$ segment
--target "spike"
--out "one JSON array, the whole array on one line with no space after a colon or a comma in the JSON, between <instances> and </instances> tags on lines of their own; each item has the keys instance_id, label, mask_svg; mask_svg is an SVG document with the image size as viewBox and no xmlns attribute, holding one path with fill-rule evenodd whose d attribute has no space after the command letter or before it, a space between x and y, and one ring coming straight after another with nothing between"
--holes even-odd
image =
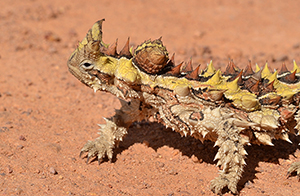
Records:
<instances>
[{"instance_id":1,"label":"spike","mask_svg":"<svg viewBox=\"0 0 300 196\"><path fill-rule=\"evenodd\" d=\"M297 80L296 75L297 70L294 70L293 72L283 77L282 78L283 81L288 83L292 83L296 81Z\"/></svg>"},{"instance_id":2,"label":"spike","mask_svg":"<svg viewBox=\"0 0 300 196\"><path fill-rule=\"evenodd\" d=\"M213 161L215 161L221 158L221 153L219 152L218 151L216 155L215 156L215 157Z\"/></svg>"},{"instance_id":3,"label":"spike","mask_svg":"<svg viewBox=\"0 0 300 196\"><path fill-rule=\"evenodd\" d=\"M180 63L180 64L174 67L169 71L167 73L172 75L176 75L175 76L180 74L180 71L183 64L183 62Z\"/></svg>"},{"instance_id":4,"label":"spike","mask_svg":"<svg viewBox=\"0 0 300 196\"><path fill-rule=\"evenodd\" d=\"M241 144L245 145L245 144L249 145L250 144L251 146L250 141L250 140L248 136L245 136L241 138ZM246 154L244 155L247 155L247 153L245 150ZM243 154L242 153L242 155L243 155Z\"/></svg>"},{"instance_id":5,"label":"spike","mask_svg":"<svg viewBox=\"0 0 300 196\"><path fill-rule=\"evenodd\" d=\"M216 71L213 65L212 60L211 60L209 64L208 63L206 70L205 69L206 72L204 73L208 75L206 76L205 77L213 75Z\"/></svg>"},{"instance_id":6,"label":"spike","mask_svg":"<svg viewBox=\"0 0 300 196\"><path fill-rule=\"evenodd\" d=\"M285 64L286 63L282 63L282 65L280 71L279 70L279 75L283 74L287 72L289 72Z\"/></svg>"},{"instance_id":7,"label":"spike","mask_svg":"<svg viewBox=\"0 0 300 196\"><path fill-rule=\"evenodd\" d=\"M272 92L275 90L274 85L275 80L273 80L273 81L268 84L267 83L266 89Z\"/></svg>"},{"instance_id":8,"label":"spike","mask_svg":"<svg viewBox=\"0 0 300 196\"><path fill-rule=\"evenodd\" d=\"M266 78L271 75L271 73L268 67L268 63L267 62L262 70L262 73L261 74L262 78Z\"/></svg>"},{"instance_id":9,"label":"spike","mask_svg":"<svg viewBox=\"0 0 300 196\"><path fill-rule=\"evenodd\" d=\"M219 84L221 80L221 76L219 75L221 75L221 71L219 69L207 82L208 84L213 85Z\"/></svg>"},{"instance_id":10,"label":"spike","mask_svg":"<svg viewBox=\"0 0 300 196\"><path fill-rule=\"evenodd\" d=\"M252 78L254 78L256 80L260 81L262 77L262 73L263 69L258 70L254 75L253 73Z\"/></svg>"},{"instance_id":11,"label":"spike","mask_svg":"<svg viewBox=\"0 0 300 196\"><path fill-rule=\"evenodd\" d=\"M254 96L251 94L249 95L245 95L241 97L241 99L242 105L244 109L248 109L250 110L256 108L257 108L257 107L259 103L257 99L256 100L256 96Z\"/></svg>"},{"instance_id":12,"label":"spike","mask_svg":"<svg viewBox=\"0 0 300 196\"><path fill-rule=\"evenodd\" d=\"M174 90L175 94L176 94L183 97L186 96L190 94L190 88L186 85L180 85L176 86Z\"/></svg>"},{"instance_id":13,"label":"spike","mask_svg":"<svg viewBox=\"0 0 300 196\"><path fill-rule=\"evenodd\" d=\"M103 19L98 21L97 21L88 32L86 38L83 38L87 40L85 41L94 41L98 40L102 41L102 25L103 21L106 21Z\"/></svg>"},{"instance_id":14,"label":"spike","mask_svg":"<svg viewBox=\"0 0 300 196\"><path fill-rule=\"evenodd\" d=\"M129 50L131 55L134 53L133 46L131 46Z\"/></svg>"},{"instance_id":15,"label":"spike","mask_svg":"<svg viewBox=\"0 0 300 196\"><path fill-rule=\"evenodd\" d=\"M266 98L260 99L260 103L263 105L270 105L275 106L279 103L282 98L282 96L281 95L273 94L269 93L271 94L268 94Z\"/></svg>"},{"instance_id":16,"label":"spike","mask_svg":"<svg viewBox=\"0 0 300 196\"><path fill-rule=\"evenodd\" d=\"M243 148L240 153L242 156L248 155L247 151Z\"/></svg>"},{"instance_id":17,"label":"spike","mask_svg":"<svg viewBox=\"0 0 300 196\"><path fill-rule=\"evenodd\" d=\"M273 74L266 78L271 82L269 83L273 82L274 84L275 80L277 82L278 81L277 77L278 73L277 75L277 69ZM276 83L275 82L275 84L276 84Z\"/></svg>"},{"instance_id":18,"label":"spike","mask_svg":"<svg viewBox=\"0 0 300 196\"><path fill-rule=\"evenodd\" d=\"M261 69L258 65L257 63L255 66L255 73L261 70Z\"/></svg>"},{"instance_id":19,"label":"spike","mask_svg":"<svg viewBox=\"0 0 300 196\"><path fill-rule=\"evenodd\" d=\"M239 157L236 155L233 159L234 163L239 164Z\"/></svg>"},{"instance_id":20,"label":"spike","mask_svg":"<svg viewBox=\"0 0 300 196\"><path fill-rule=\"evenodd\" d=\"M219 146L225 141L221 141L221 139L217 139L217 140L214 145L215 148L215 146Z\"/></svg>"},{"instance_id":21,"label":"spike","mask_svg":"<svg viewBox=\"0 0 300 196\"><path fill-rule=\"evenodd\" d=\"M94 93L96 93L98 89L98 88L94 86L93 89Z\"/></svg>"},{"instance_id":22,"label":"spike","mask_svg":"<svg viewBox=\"0 0 300 196\"><path fill-rule=\"evenodd\" d=\"M254 134L260 143L267 145L274 146L274 145L271 140L271 137L266 133L254 132Z\"/></svg>"},{"instance_id":23,"label":"spike","mask_svg":"<svg viewBox=\"0 0 300 196\"><path fill-rule=\"evenodd\" d=\"M238 75L234 78L234 80L238 78L238 84L242 84L243 82L242 78L243 72L243 70L241 70Z\"/></svg>"},{"instance_id":24,"label":"spike","mask_svg":"<svg viewBox=\"0 0 300 196\"><path fill-rule=\"evenodd\" d=\"M187 137L188 132L184 130L183 132L185 137Z\"/></svg>"},{"instance_id":25,"label":"spike","mask_svg":"<svg viewBox=\"0 0 300 196\"><path fill-rule=\"evenodd\" d=\"M261 120L261 126L268 129L277 129L280 125L275 117L271 115L264 115Z\"/></svg>"},{"instance_id":26,"label":"spike","mask_svg":"<svg viewBox=\"0 0 300 196\"><path fill-rule=\"evenodd\" d=\"M229 145L225 142L221 147L222 149L223 147L223 152L224 154L228 153L230 149Z\"/></svg>"},{"instance_id":27,"label":"spike","mask_svg":"<svg viewBox=\"0 0 300 196\"><path fill-rule=\"evenodd\" d=\"M293 117L296 111L297 110L292 111L294 110L285 109L281 109L280 111L280 115L282 119L282 120L286 121L290 119L292 117Z\"/></svg>"},{"instance_id":28,"label":"spike","mask_svg":"<svg viewBox=\"0 0 300 196\"><path fill-rule=\"evenodd\" d=\"M233 121L234 125L235 125L241 128L248 128L252 126L256 126L259 124L252 122L251 123L247 121L235 120Z\"/></svg>"},{"instance_id":29,"label":"spike","mask_svg":"<svg viewBox=\"0 0 300 196\"><path fill-rule=\"evenodd\" d=\"M206 134L207 136L208 131L201 130L203 131L201 133L203 138L205 138Z\"/></svg>"},{"instance_id":30,"label":"spike","mask_svg":"<svg viewBox=\"0 0 300 196\"><path fill-rule=\"evenodd\" d=\"M286 141L292 144L293 143L289 138L289 136L287 132L285 132L281 134L281 139Z\"/></svg>"},{"instance_id":31,"label":"spike","mask_svg":"<svg viewBox=\"0 0 300 196\"><path fill-rule=\"evenodd\" d=\"M182 74L186 74L192 71L193 71L192 64L192 59L191 57L188 63L186 63L186 64L183 68L182 66L181 73Z\"/></svg>"},{"instance_id":32,"label":"spike","mask_svg":"<svg viewBox=\"0 0 300 196\"><path fill-rule=\"evenodd\" d=\"M244 159L242 159L242 165L246 165L246 163Z\"/></svg>"},{"instance_id":33,"label":"spike","mask_svg":"<svg viewBox=\"0 0 300 196\"><path fill-rule=\"evenodd\" d=\"M238 82L239 78L237 78L231 82L228 82L227 84L227 88L231 91L238 91L239 89L239 87Z\"/></svg>"},{"instance_id":34,"label":"spike","mask_svg":"<svg viewBox=\"0 0 300 196\"><path fill-rule=\"evenodd\" d=\"M254 85L250 87L250 91L256 93L254 92L259 92L259 85L260 81L258 79L257 81Z\"/></svg>"},{"instance_id":35,"label":"spike","mask_svg":"<svg viewBox=\"0 0 300 196\"><path fill-rule=\"evenodd\" d=\"M94 42L89 42L88 45L89 48L93 51L97 52L99 50L100 46L100 41L92 41Z\"/></svg>"},{"instance_id":36,"label":"spike","mask_svg":"<svg viewBox=\"0 0 300 196\"><path fill-rule=\"evenodd\" d=\"M113 57L117 56L117 43L118 39L116 39L116 41L107 48L103 47L102 46L103 51L102 52L109 56L113 56Z\"/></svg>"},{"instance_id":37,"label":"spike","mask_svg":"<svg viewBox=\"0 0 300 196\"><path fill-rule=\"evenodd\" d=\"M129 36L125 45L122 50L121 50L119 55L122 56L123 56L129 59L132 58L132 55L129 50L129 43L130 39Z\"/></svg>"},{"instance_id":38,"label":"spike","mask_svg":"<svg viewBox=\"0 0 300 196\"><path fill-rule=\"evenodd\" d=\"M77 50L81 50L86 44L86 43L84 45L84 41L85 39L85 43L87 40L85 37L84 39L82 42L78 42Z\"/></svg>"},{"instance_id":39,"label":"spike","mask_svg":"<svg viewBox=\"0 0 300 196\"><path fill-rule=\"evenodd\" d=\"M171 58L170 61L174 66L175 64L175 53L174 52Z\"/></svg>"},{"instance_id":40,"label":"spike","mask_svg":"<svg viewBox=\"0 0 300 196\"><path fill-rule=\"evenodd\" d=\"M254 74L254 72L251 65L251 62L250 59L246 67L243 75L246 76L248 76Z\"/></svg>"},{"instance_id":41,"label":"spike","mask_svg":"<svg viewBox=\"0 0 300 196\"><path fill-rule=\"evenodd\" d=\"M226 75L232 75L239 71L240 71L240 69L236 67L233 61L232 60L230 61L229 62L224 73Z\"/></svg>"},{"instance_id":42,"label":"spike","mask_svg":"<svg viewBox=\"0 0 300 196\"><path fill-rule=\"evenodd\" d=\"M220 107L216 107L218 108L213 109L211 112L212 115L217 118L221 118L222 117L220 109Z\"/></svg>"},{"instance_id":43,"label":"spike","mask_svg":"<svg viewBox=\"0 0 300 196\"><path fill-rule=\"evenodd\" d=\"M188 74L187 74L186 78L195 79L199 78L198 77L198 74L200 66L199 64L198 67L190 73Z\"/></svg>"},{"instance_id":44,"label":"spike","mask_svg":"<svg viewBox=\"0 0 300 196\"><path fill-rule=\"evenodd\" d=\"M213 101L218 101L222 99L224 92L226 92L226 90L209 90L207 93L208 97Z\"/></svg>"},{"instance_id":45,"label":"spike","mask_svg":"<svg viewBox=\"0 0 300 196\"><path fill-rule=\"evenodd\" d=\"M298 65L297 65L295 60L293 60L294 67L292 72L296 71L296 73L299 73L300 71L300 69Z\"/></svg>"}]
</instances>

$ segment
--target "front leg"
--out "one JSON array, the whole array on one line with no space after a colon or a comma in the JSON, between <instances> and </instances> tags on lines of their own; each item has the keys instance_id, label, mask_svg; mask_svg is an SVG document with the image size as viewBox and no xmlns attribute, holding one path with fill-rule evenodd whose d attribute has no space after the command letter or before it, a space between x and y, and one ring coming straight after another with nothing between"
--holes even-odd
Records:
<instances>
[{"instance_id":1,"label":"front leg","mask_svg":"<svg viewBox=\"0 0 300 196\"><path fill-rule=\"evenodd\" d=\"M127 132L128 129L131 124L136 121L140 121L144 119L149 115L151 109L141 106L140 101L135 99L129 102L121 100L120 101L122 105L121 109L116 111L115 115L109 119L105 119L107 124L100 124L99 134L100 136L93 141L88 141L81 150L80 157L83 153L87 152L87 164L91 158L98 157L99 164L106 155L110 161L113 156L113 150L115 146L121 141L122 141Z\"/></svg>"}]
</instances>

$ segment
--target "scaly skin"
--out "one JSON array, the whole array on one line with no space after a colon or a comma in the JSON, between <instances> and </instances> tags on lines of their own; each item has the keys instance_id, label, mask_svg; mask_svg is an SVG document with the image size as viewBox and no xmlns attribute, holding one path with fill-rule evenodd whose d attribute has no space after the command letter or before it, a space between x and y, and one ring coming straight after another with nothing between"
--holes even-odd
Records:
<instances>
[{"instance_id":1,"label":"scaly skin","mask_svg":"<svg viewBox=\"0 0 300 196\"><path fill-rule=\"evenodd\" d=\"M87 152L88 160L96 156L100 162L106 155L110 160L113 155L113 149L123 138L127 133L128 127L135 121L147 120L151 116L182 135L194 137L202 141L207 140L212 140L219 149L215 157L221 169L219 176L211 181L211 190L219 195L226 186L232 193L237 193L237 184L243 173L247 153L244 148L245 145L256 144L272 145L272 139L282 139L290 143L289 134L298 134L300 129L299 95L300 89L300 82L299 77L300 69L294 61L294 70L289 73L284 64L279 71L270 72L267 64L262 68L256 67L255 73L252 69L250 63L243 71L230 62L224 73L214 68L212 62L208 64L206 69L200 72L199 67L192 71L191 62L184 65L175 66L173 58L169 59L167 51L160 39L152 41L146 41L133 51L129 49L129 40L121 51L117 53L115 44L108 47L102 40L102 20L95 23L87 35L72 54L68 61L69 70L75 77L95 91L99 90L110 92L121 100L122 106L113 117L106 119L106 125L100 125L100 136L93 141L89 141L82 149L81 153ZM296 173L300 177L300 163L293 163L287 174Z\"/></svg>"}]
</instances>

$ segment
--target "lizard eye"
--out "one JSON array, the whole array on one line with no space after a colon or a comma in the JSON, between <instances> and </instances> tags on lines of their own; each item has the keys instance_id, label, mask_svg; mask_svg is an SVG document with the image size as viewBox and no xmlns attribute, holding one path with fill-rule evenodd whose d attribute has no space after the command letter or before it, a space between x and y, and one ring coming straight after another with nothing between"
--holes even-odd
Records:
<instances>
[{"instance_id":1,"label":"lizard eye","mask_svg":"<svg viewBox=\"0 0 300 196\"><path fill-rule=\"evenodd\" d=\"M83 62L82 64L81 62L81 66L85 69L92 69L94 66L95 65L90 62Z\"/></svg>"}]
</instances>

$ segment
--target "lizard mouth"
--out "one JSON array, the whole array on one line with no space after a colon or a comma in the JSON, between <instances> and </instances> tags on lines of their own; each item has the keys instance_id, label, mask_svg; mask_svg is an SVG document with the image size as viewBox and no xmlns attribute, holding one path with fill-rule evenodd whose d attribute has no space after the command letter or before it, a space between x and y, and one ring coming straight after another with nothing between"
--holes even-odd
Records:
<instances>
[{"instance_id":1,"label":"lizard mouth","mask_svg":"<svg viewBox=\"0 0 300 196\"><path fill-rule=\"evenodd\" d=\"M79 72L78 69L74 68L74 67L70 65L68 66L69 68L70 73L76 77L77 79L81 80L81 77L79 76L83 75L78 73Z\"/></svg>"},{"instance_id":2,"label":"lizard mouth","mask_svg":"<svg viewBox=\"0 0 300 196\"><path fill-rule=\"evenodd\" d=\"M73 75L79 80L86 85L88 85L88 81L92 80L91 79L91 76L87 74L82 73L79 69L69 64L68 66L69 68L70 73Z\"/></svg>"}]
</instances>

